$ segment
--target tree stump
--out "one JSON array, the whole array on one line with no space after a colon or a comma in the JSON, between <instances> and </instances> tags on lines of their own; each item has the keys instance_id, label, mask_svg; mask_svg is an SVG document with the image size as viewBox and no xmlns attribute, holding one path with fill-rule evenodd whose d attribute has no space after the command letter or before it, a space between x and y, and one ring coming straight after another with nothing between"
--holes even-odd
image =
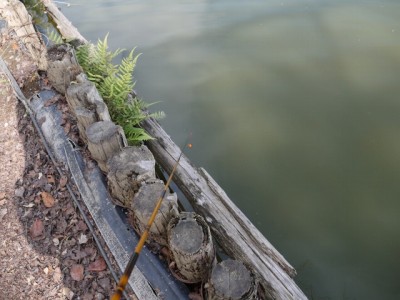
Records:
<instances>
[{"instance_id":1,"label":"tree stump","mask_svg":"<svg viewBox=\"0 0 400 300\"><path fill-rule=\"evenodd\" d=\"M108 160L107 165L108 172L107 176L109 188L114 204L124 207L129 207L133 199L134 195L139 189L143 182L147 180L155 177L155 161L154 157L148 148L144 145L137 147L125 147L120 152L116 153Z\"/></svg>"},{"instance_id":2,"label":"tree stump","mask_svg":"<svg viewBox=\"0 0 400 300\"><path fill-rule=\"evenodd\" d=\"M257 299L257 290L254 275L244 266L242 262L236 260L228 259L216 265L213 269L207 285L207 292L208 296L207 299L212 300L244 300Z\"/></svg>"},{"instance_id":3,"label":"tree stump","mask_svg":"<svg viewBox=\"0 0 400 300\"><path fill-rule=\"evenodd\" d=\"M88 140L88 148L92 156L97 162L99 166L102 171L106 172L107 170L106 162L117 152L121 150L126 144L126 140L123 131L121 127L116 125L110 121L100 121L94 123L88 127L86 131L86 135Z\"/></svg>"},{"instance_id":4,"label":"tree stump","mask_svg":"<svg viewBox=\"0 0 400 300\"><path fill-rule=\"evenodd\" d=\"M60 45L56 45L50 48L47 53L48 59L48 67L47 72L48 78L53 87L59 92L64 95L68 86L70 85L71 81L75 81L77 75L83 71L79 65L75 56L73 48L67 44L62 44Z\"/></svg>"},{"instance_id":5,"label":"tree stump","mask_svg":"<svg viewBox=\"0 0 400 300\"><path fill-rule=\"evenodd\" d=\"M172 219L168 226L168 244L171 252L172 258L176 266L176 271L172 269L176 276L185 282L192 283L200 282L206 279L211 271L215 258L215 252L209 227L202 217L192 212L182 212L179 216Z\"/></svg>"},{"instance_id":6,"label":"tree stump","mask_svg":"<svg viewBox=\"0 0 400 300\"><path fill-rule=\"evenodd\" d=\"M154 182L148 183L143 183L133 198L130 206L131 210L129 213L129 219L130 223L140 235L143 233L157 203L163 191L165 186L163 181L155 179ZM178 215L177 194L167 191L159 211L149 232L149 240L156 242L161 245L167 245L167 227L170 219Z\"/></svg>"}]
</instances>

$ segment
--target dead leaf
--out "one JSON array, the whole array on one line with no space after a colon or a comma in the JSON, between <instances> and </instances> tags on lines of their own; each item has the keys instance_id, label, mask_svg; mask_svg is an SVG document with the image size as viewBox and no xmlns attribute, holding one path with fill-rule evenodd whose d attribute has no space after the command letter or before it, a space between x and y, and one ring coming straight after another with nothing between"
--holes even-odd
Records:
<instances>
[{"instance_id":1,"label":"dead leaf","mask_svg":"<svg viewBox=\"0 0 400 300\"><path fill-rule=\"evenodd\" d=\"M106 269L106 264L103 258L101 257L98 258L98 259L93 262L89 264L88 269L89 271L98 272L102 271Z\"/></svg>"},{"instance_id":2,"label":"dead leaf","mask_svg":"<svg viewBox=\"0 0 400 300\"><path fill-rule=\"evenodd\" d=\"M59 181L60 187L61 188L65 187L65 184L66 186L68 180L67 176L63 175L60 179Z\"/></svg>"},{"instance_id":3,"label":"dead leaf","mask_svg":"<svg viewBox=\"0 0 400 300\"><path fill-rule=\"evenodd\" d=\"M62 290L62 294L65 298L69 300L73 298L74 294L74 292L73 292L67 287L63 287Z\"/></svg>"},{"instance_id":4,"label":"dead leaf","mask_svg":"<svg viewBox=\"0 0 400 300\"><path fill-rule=\"evenodd\" d=\"M85 244L88 240L87 236L83 234L81 234L78 240L78 243L81 244Z\"/></svg>"},{"instance_id":5,"label":"dead leaf","mask_svg":"<svg viewBox=\"0 0 400 300\"><path fill-rule=\"evenodd\" d=\"M203 297L199 294L194 292L190 292L192 293L189 293L188 297L190 298L188 299L195 300L203 300Z\"/></svg>"},{"instance_id":6,"label":"dead leaf","mask_svg":"<svg viewBox=\"0 0 400 300\"><path fill-rule=\"evenodd\" d=\"M53 184L55 183L55 179L54 175L49 174L48 176L47 174L47 181L48 183Z\"/></svg>"},{"instance_id":7,"label":"dead leaf","mask_svg":"<svg viewBox=\"0 0 400 300\"><path fill-rule=\"evenodd\" d=\"M62 277L61 269L58 267L56 267L53 274L53 280L56 282L60 281Z\"/></svg>"},{"instance_id":8,"label":"dead leaf","mask_svg":"<svg viewBox=\"0 0 400 300\"><path fill-rule=\"evenodd\" d=\"M21 206L28 208L30 208L36 205L33 203L28 203L30 204L23 205Z\"/></svg>"},{"instance_id":9,"label":"dead leaf","mask_svg":"<svg viewBox=\"0 0 400 300\"><path fill-rule=\"evenodd\" d=\"M83 275L84 269L83 265L79 264L75 264L71 266L70 274L73 280L80 281L82 280L84 276Z\"/></svg>"},{"instance_id":10,"label":"dead leaf","mask_svg":"<svg viewBox=\"0 0 400 300\"><path fill-rule=\"evenodd\" d=\"M41 192L41 196L45 207L49 208L53 207L55 202L54 198L50 193L46 192Z\"/></svg>"},{"instance_id":11,"label":"dead leaf","mask_svg":"<svg viewBox=\"0 0 400 300\"><path fill-rule=\"evenodd\" d=\"M14 193L15 195L15 196L19 197L23 197L24 191L25 193L25 189L24 187L20 187L16 189Z\"/></svg>"},{"instance_id":12,"label":"dead leaf","mask_svg":"<svg viewBox=\"0 0 400 300\"><path fill-rule=\"evenodd\" d=\"M47 101L45 102L44 106L47 107L55 103L60 99L60 95L58 94L56 95Z\"/></svg>"},{"instance_id":13,"label":"dead leaf","mask_svg":"<svg viewBox=\"0 0 400 300\"><path fill-rule=\"evenodd\" d=\"M67 122L64 127L64 131L66 135L67 134L69 133L71 128L71 124L68 122Z\"/></svg>"},{"instance_id":14,"label":"dead leaf","mask_svg":"<svg viewBox=\"0 0 400 300\"><path fill-rule=\"evenodd\" d=\"M0 222L2 220L5 215L6 215L8 211L7 212L7 208L4 208L0 210Z\"/></svg>"},{"instance_id":15,"label":"dead leaf","mask_svg":"<svg viewBox=\"0 0 400 300\"><path fill-rule=\"evenodd\" d=\"M44 230L44 226L42 220L38 219L36 219L32 225L30 229L30 234L32 238L36 238L42 235Z\"/></svg>"},{"instance_id":16,"label":"dead leaf","mask_svg":"<svg viewBox=\"0 0 400 300\"><path fill-rule=\"evenodd\" d=\"M86 231L88 229L87 226L84 221L80 220L79 220L76 226L77 226L77 229L81 231Z\"/></svg>"}]
</instances>

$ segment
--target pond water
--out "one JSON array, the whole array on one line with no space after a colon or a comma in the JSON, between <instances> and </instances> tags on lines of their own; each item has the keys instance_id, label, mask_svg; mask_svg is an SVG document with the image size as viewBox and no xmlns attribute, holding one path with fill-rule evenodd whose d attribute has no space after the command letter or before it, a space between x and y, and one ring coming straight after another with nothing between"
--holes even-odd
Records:
<instances>
[{"instance_id":1,"label":"pond water","mask_svg":"<svg viewBox=\"0 0 400 300\"><path fill-rule=\"evenodd\" d=\"M137 51L143 53L136 68L137 91L147 102L163 101L155 107L168 113L162 125L178 144L182 143L189 131L193 132L193 149L188 155L196 165L206 167L233 200L298 271L297 282L310 299L400 299L400 98L400 2L396 0L300 1L253 0L177 1L96 0L72 1L77 5L62 9L86 38L95 42L110 32L109 43L114 47L131 48L137 46Z\"/></svg>"}]
</instances>

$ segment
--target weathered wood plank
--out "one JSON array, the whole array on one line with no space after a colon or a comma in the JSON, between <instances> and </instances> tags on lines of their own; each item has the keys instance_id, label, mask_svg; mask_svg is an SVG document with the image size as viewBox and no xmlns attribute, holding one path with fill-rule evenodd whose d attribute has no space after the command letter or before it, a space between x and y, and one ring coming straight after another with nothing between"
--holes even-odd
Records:
<instances>
[{"instance_id":1,"label":"weathered wood plank","mask_svg":"<svg viewBox=\"0 0 400 300\"><path fill-rule=\"evenodd\" d=\"M195 167L184 155L174 177L174 181L192 204L196 212L204 216L209 224L213 234L228 254L252 267L255 273L261 277L261 282L266 290L269 297L273 299L307 299L291 277L296 274L295 270L284 258L268 241L241 211L237 207L206 171ZM142 125L155 139L148 142L148 147L153 153L157 161L167 172L171 171L175 162L180 153L179 147L175 144L155 119L147 119Z\"/></svg>"},{"instance_id":2,"label":"weathered wood plank","mask_svg":"<svg viewBox=\"0 0 400 300\"><path fill-rule=\"evenodd\" d=\"M57 7L51 0L41 0L41 1L45 6L48 12L51 16L56 24L57 24L57 28L65 39L69 40L73 40L76 39L83 43L87 43L87 41L72 24L62 13Z\"/></svg>"}]
</instances>

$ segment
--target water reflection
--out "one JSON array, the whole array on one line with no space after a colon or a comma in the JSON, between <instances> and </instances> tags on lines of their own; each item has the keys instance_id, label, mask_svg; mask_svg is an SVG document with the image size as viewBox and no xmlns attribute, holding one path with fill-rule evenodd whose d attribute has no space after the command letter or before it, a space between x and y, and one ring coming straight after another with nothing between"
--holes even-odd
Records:
<instances>
[{"instance_id":1,"label":"water reflection","mask_svg":"<svg viewBox=\"0 0 400 300\"><path fill-rule=\"evenodd\" d=\"M349 1L333 4L329 1L300 1L295 5L290 1L196 1L189 2L133 1L91 1L82 9L65 11L84 34L94 41L109 31L112 45L129 48L136 45L143 54L136 73L139 93L146 99L164 101L159 107L169 114L163 125L179 143L188 133L181 128L192 128L196 146L190 154L196 164L206 167L233 199L299 271L297 281L311 299L399 299L400 285L396 279L400 264L400 203L397 198L400 193L400 101L400 4L395 1Z\"/></svg>"}]
</instances>

